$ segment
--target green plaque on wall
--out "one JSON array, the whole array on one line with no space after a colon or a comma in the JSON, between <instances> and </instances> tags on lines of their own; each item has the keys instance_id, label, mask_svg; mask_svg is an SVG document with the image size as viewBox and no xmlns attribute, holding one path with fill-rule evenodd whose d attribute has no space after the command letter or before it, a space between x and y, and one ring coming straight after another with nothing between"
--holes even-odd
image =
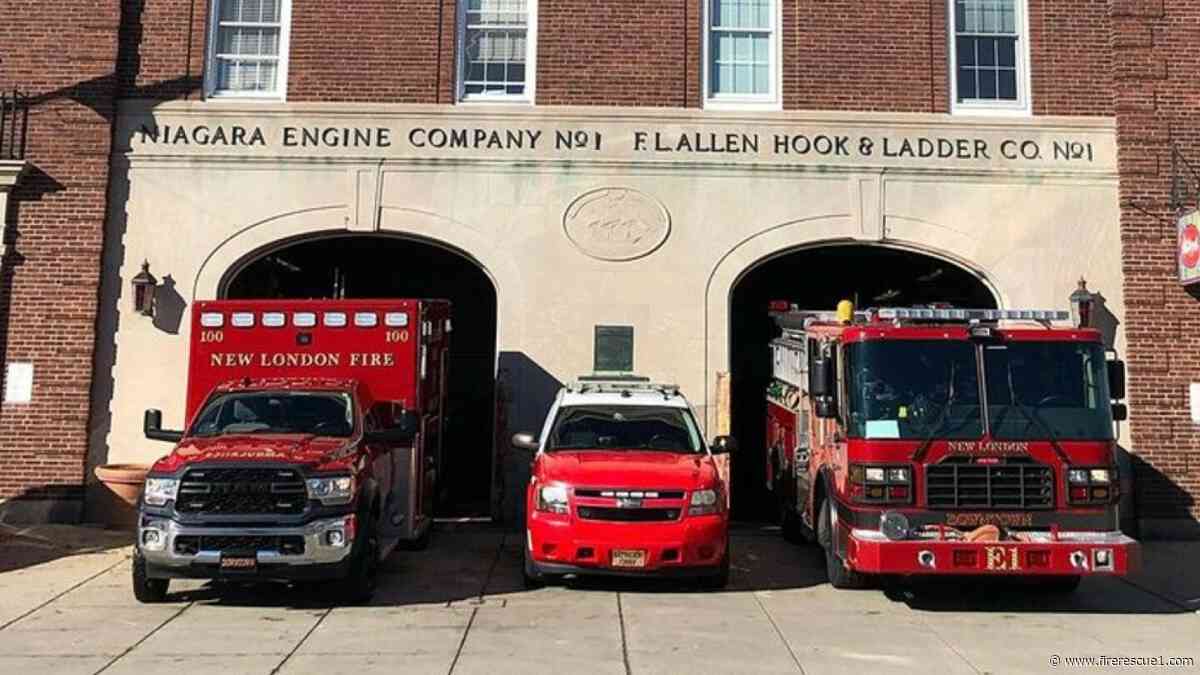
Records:
<instances>
[{"instance_id":1,"label":"green plaque on wall","mask_svg":"<svg viewBox=\"0 0 1200 675\"><path fill-rule=\"evenodd\" d=\"M605 372L632 373L634 368L633 351L633 326L598 326L595 329L594 360L594 372Z\"/></svg>"}]
</instances>

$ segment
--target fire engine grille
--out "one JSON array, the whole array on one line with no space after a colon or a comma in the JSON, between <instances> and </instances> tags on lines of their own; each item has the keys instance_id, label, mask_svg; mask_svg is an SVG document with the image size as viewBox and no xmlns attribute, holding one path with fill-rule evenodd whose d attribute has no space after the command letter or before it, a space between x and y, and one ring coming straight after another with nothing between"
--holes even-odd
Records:
<instances>
[{"instance_id":1,"label":"fire engine grille","mask_svg":"<svg viewBox=\"0 0 1200 675\"><path fill-rule=\"evenodd\" d=\"M1051 467L1032 463L1016 463L985 465L950 461L926 467L926 502L929 508L939 509L958 508L1001 509L1049 509L1054 507L1054 474Z\"/></svg>"},{"instance_id":2,"label":"fire engine grille","mask_svg":"<svg viewBox=\"0 0 1200 675\"><path fill-rule=\"evenodd\" d=\"M277 551L285 555L302 555L305 550L305 542L303 537L299 535L273 536L227 535L216 536L212 535L180 535L175 538L174 543L175 552L182 555L194 555L200 551L229 551L236 552Z\"/></svg>"},{"instance_id":3,"label":"fire engine grille","mask_svg":"<svg viewBox=\"0 0 1200 675\"><path fill-rule=\"evenodd\" d=\"M228 514L297 514L303 511L307 502L307 493L302 476L294 469L278 467L274 468L193 468L183 475L176 501L177 510L185 513Z\"/></svg>"},{"instance_id":4,"label":"fire engine grille","mask_svg":"<svg viewBox=\"0 0 1200 675\"><path fill-rule=\"evenodd\" d=\"M586 520L625 522L642 522L673 521L678 520L681 514L681 508L620 508L585 506L579 506L577 510L579 518Z\"/></svg>"}]
</instances>

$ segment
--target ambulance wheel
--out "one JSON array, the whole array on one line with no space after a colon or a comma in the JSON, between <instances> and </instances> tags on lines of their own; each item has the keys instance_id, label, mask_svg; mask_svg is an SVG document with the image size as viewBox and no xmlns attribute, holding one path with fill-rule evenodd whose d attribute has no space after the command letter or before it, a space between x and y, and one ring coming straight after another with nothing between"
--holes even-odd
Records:
<instances>
[{"instance_id":1,"label":"ambulance wheel","mask_svg":"<svg viewBox=\"0 0 1200 675\"><path fill-rule=\"evenodd\" d=\"M354 543L348 575L341 580L339 592L340 597L352 604L360 604L368 602L374 595L376 590L379 565L379 545L377 520L373 517L368 520L368 526L359 533L358 540Z\"/></svg>"},{"instance_id":2,"label":"ambulance wheel","mask_svg":"<svg viewBox=\"0 0 1200 675\"><path fill-rule=\"evenodd\" d=\"M859 589L867 587L868 581L866 576L847 568L843 561L836 553L834 540L832 507L829 498L825 497L822 503L818 524L818 541L824 551L827 575L831 585L838 589Z\"/></svg>"},{"instance_id":3,"label":"ambulance wheel","mask_svg":"<svg viewBox=\"0 0 1200 675\"><path fill-rule=\"evenodd\" d=\"M1080 584L1082 579L1081 575L1066 575L1062 576L1049 576L1036 580L1036 588L1046 593L1067 595L1075 592Z\"/></svg>"},{"instance_id":4,"label":"ambulance wheel","mask_svg":"<svg viewBox=\"0 0 1200 675\"><path fill-rule=\"evenodd\" d=\"M160 603L164 601L169 587L169 580L149 578L147 572L147 564L145 559L135 547L132 563L132 586L135 598L142 603Z\"/></svg>"}]
</instances>

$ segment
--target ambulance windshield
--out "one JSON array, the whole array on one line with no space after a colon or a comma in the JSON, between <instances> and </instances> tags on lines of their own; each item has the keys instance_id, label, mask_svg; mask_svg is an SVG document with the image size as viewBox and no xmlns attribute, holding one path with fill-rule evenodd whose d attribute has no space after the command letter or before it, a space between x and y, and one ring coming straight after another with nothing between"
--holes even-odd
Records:
<instances>
[{"instance_id":1,"label":"ambulance windshield","mask_svg":"<svg viewBox=\"0 0 1200 675\"><path fill-rule=\"evenodd\" d=\"M307 434L320 436L349 437L354 430L351 395L338 392L261 391L257 392L231 392L220 394L209 401L197 417L189 435L195 437L207 437L237 434Z\"/></svg>"},{"instance_id":2,"label":"ambulance windshield","mask_svg":"<svg viewBox=\"0 0 1200 675\"><path fill-rule=\"evenodd\" d=\"M559 450L614 449L654 450L683 453L698 453L703 451L699 433L690 413L683 409L661 406L620 405L616 406L582 405L561 408L550 435L546 449L551 452Z\"/></svg>"}]
</instances>

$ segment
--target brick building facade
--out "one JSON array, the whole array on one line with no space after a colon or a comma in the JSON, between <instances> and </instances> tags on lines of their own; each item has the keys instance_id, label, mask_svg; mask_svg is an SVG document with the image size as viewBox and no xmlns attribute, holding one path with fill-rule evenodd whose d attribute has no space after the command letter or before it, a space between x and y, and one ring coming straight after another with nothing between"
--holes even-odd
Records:
<instances>
[{"instance_id":1,"label":"brick building facade","mask_svg":"<svg viewBox=\"0 0 1200 675\"><path fill-rule=\"evenodd\" d=\"M1131 421L1122 437L1135 458L1136 510L1147 527L1180 532L1199 516L1200 436L1188 415L1187 384L1200 378L1189 358L1200 309L1176 280L1174 219L1170 204L1172 148L1200 169L1200 133L1190 119L1200 100L1186 85L1196 58L1184 47L1188 29L1200 19L1200 3L1156 0L1015 0L1010 18L984 19L972 31L955 23L963 2L764 0L730 4L733 18L712 16L718 4L704 0L480 2L473 0L370 1L284 0L276 17L272 0L110 0L101 3L5 4L0 11L0 89L18 88L30 97L24 172L9 193L0 281L0 364L33 364L33 398L0 406L0 497L6 517L82 518L83 485L95 463L141 458L114 447L111 437L131 422L121 411L122 369L138 348L124 335L130 259L147 254L136 249L138 206L128 195L139 183L125 169L136 142L117 119L133 108L189 118L210 110L244 119L260 104L269 116L409 115L439 116L558 115L588 119L593 107L608 125L650 116L668 127L753 118L754 124L827 123L846 115L865 128L924 124L958 133L1035 131L1088 130L1116 122L1119 200L1103 208L1118 214L1122 284L1099 292L1124 297L1117 349L1129 360ZM213 50L224 39L219 17L209 14L222 5L240 12L228 26L248 18L282 48L271 63L276 87L264 97L224 96L216 63L229 64L231 78L245 78L245 55L223 61ZM487 62L476 85L464 49L472 21L492 20L472 9L495 10L504 22L526 18L521 39L486 32L492 56L527 45L529 58L510 60L497 85ZM1006 20L1016 25L1013 108L959 92L958 87L992 87L992 99L1004 99ZM978 31L996 56L969 62L957 54ZM727 81L719 50L718 30L749 51L730 56ZM955 84L951 61L999 79ZM862 186L883 185L888 169L865 165ZM510 95L503 105L480 103L474 87ZM186 304L203 284L181 277L180 292ZM182 374L183 364L165 358L150 363ZM997 297L1015 301L1023 292L1000 290ZM857 207L865 229L870 205ZM881 233L890 227L880 206ZM708 387L707 371L694 378Z\"/></svg>"}]
</instances>

